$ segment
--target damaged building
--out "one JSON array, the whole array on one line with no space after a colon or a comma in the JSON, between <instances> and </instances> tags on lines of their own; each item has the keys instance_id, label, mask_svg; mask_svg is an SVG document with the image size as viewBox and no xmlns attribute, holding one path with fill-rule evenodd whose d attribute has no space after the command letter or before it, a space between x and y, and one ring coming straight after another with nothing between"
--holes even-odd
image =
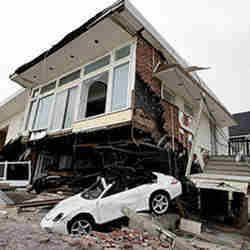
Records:
<instances>
[{"instance_id":1,"label":"damaged building","mask_svg":"<svg viewBox=\"0 0 250 250\"><path fill-rule=\"evenodd\" d=\"M2 153L5 160L12 161L18 160L31 161L31 172L33 181L49 174L51 182L76 186L78 182L82 183L81 176L89 176L88 180L104 168L124 166L131 167L141 166L179 177L185 174L186 161L180 165L176 164L175 152L190 152L193 140L196 116L199 110L201 99L205 101L205 107L200 115L197 141L195 149L198 159L202 159L202 154L227 154L227 145L219 132L223 130L227 137L227 127L235 125L232 116L197 74L196 71L203 68L189 65L178 54L129 1L119 1L96 15L81 26L67 35L47 51L15 70L9 78L24 88L28 95L21 121L23 126L18 128L19 140L6 141ZM22 112L18 104L19 100L15 101L17 112ZM4 134L8 126L1 126ZM17 131L9 135L14 138ZM13 147L16 151L13 155Z\"/></svg>"}]
</instances>

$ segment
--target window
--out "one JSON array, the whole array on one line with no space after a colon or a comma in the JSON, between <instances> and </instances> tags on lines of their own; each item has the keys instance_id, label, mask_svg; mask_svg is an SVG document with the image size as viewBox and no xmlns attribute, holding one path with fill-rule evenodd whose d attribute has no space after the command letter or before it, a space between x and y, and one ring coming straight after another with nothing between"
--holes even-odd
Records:
<instances>
[{"instance_id":1,"label":"window","mask_svg":"<svg viewBox=\"0 0 250 250\"><path fill-rule=\"evenodd\" d=\"M190 107L190 105L185 103L184 106L184 112L189 115L192 116L193 116L193 109L191 105Z\"/></svg>"},{"instance_id":2,"label":"window","mask_svg":"<svg viewBox=\"0 0 250 250\"><path fill-rule=\"evenodd\" d=\"M53 82L41 88L41 90L40 94L43 94L48 92L52 90L56 87L56 81Z\"/></svg>"},{"instance_id":3,"label":"window","mask_svg":"<svg viewBox=\"0 0 250 250\"><path fill-rule=\"evenodd\" d=\"M44 86L33 89L30 99L29 109L26 117L25 129L34 130L48 129L55 130L71 128L77 111L77 120L93 117L110 112L114 112L128 107L131 96L131 92L129 90L135 75L134 73L135 67L134 56L135 46L131 44L113 50L108 54L97 60L82 66L83 70L79 69L55 80ZM80 93L78 93L78 89L76 85L80 85ZM76 108L76 102L78 105Z\"/></svg>"},{"instance_id":4,"label":"window","mask_svg":"<svg viewBox=\"0 0 250 250\"><path fill-rule=\"evenodd\" d=\"M80 78L80 74L81 70L78 70L74 72L69 74L64 77L62 77L59 81L59 86L62 86L75 80L79 78Z\"/></svg>"},{"instance_id":5,"label":"window","mask_svg":"<svg viewBox=\"0 0 250 250\"><path fill-rule=\"evenodd\" d=\"M110 62L110 55L104 57L103 58L96 61L92 63L87 65L86 67L85 65L84 72L86 74L87 74L97 70L98 69L99 69L109 64Z\"/></svg>"},{"instance_id":6,"label":"window","mask_svg":"<svg viewBox=\"0 0 250 250\"><path fill-rule=\"evenodd\" d=\"M112 111L116 111L118 110L126 107L128 103L128 82L129 64L127 63L117 67L114 69L113 80L112 102L111 112Z\"/></svg>"},{"instance_id":7,"label":"window","mask_svg":"<svg viewBox=\"0 0 250 250\"><path fill-rule=\"evenodd\" d=\"M162 84L161 93L161 95L162 99L163 99L172 104L176 103L175 102L175 96L171 93L170 92L167 88L165 84Z\"/></svg>"},{"instance_id":8,"label":"window","mask_svg":"<svg viewBox=\"0 0 250 250\"><path fill-rule=\"evenodd\" d=\"M88 93L87 108L86 113L86 117L89 117L104 113L105 113L106 94L106 88L107 90L106 83L102 82L94 82L90 87Z\"/></svg>"},{"instance_id":9,"label":"window","mask_svg":"<svg viewBox=\"0 0 250 250\"><path fill-rule=\"evenodd\" d=\"M44 97L39 100L38 108L36 116L35 125L35 127L34 128L38 130L39 129L46 129L48 128L48 124L49 120L48 118L50 114L51 110L51 106L53 98L53 95L49 95L49 96Z\"/></svg>"},{"instance_id":10,"label":"window","mask_svg":"<svg viewBox=\"0 0 250 250\"><path fill-rule=\"evenodd\" d=\"M7 173L6 180L28 180L29 178L29 165L25 164L21 164L19 163L17 164L13 163L9 163L7 166Z\"/></svg>"},{"instance_id":11,"label":"window","mask_svg":"<svg viewBox=\"0 0 250 250\"><path fill-rule=\"evenodd\" d=\"M106 70L106 72L99 74L96 76L86 80L81 84L83 84L81 96L80 101L80 107L78 117L80 119L97 115L105 113L106 103L107 86L109 77L109 74Z\"/></svg>"},{"instance_id":12,"label":"window","mask_svg":"<svg viewBox=\"0 0 250 250\"><path fill-rule=\"evenodd\" d=\"M54 130L60 129L71 128L73 120L75 103L76 97L77 87L72 87L74 88L67 89L56 94L56 99L54 107L54 111L52 120L51 129Z\"/></svg>"},{"instance_id":13,"label":"window","mask_svg":"<svg viewBox=\"0 0 250 250\"><path fill-rule=\"evenodd\" d=\"M36 100L35 100L31 102L30 105L29 115L27 120L26 129L31 129L29 130L33 129L34 124L34 120L36 112L37 104Z\"/></svg>"},{"instance_id":14,"label":"window","mask_svg":"<svg viewBox=\"0 0 250 250\"><path fill-rule=\"evenodd\" d=\"M66 105L65 116L63 127L64 128L71 128L74 117L75 103L76 99L77 87L75 87L68 90L68 96Z\"/></svg>"},{"instance_id":15,"label":"window","mask_svg":"<svg viewBox=\"0 0 250 250\"><path fill-rule=\"evenodd\" d=\"M129 56L130 52L131 45L127 45L129 46L126 46L116 51L115 56L115 60L118 60L123 58Z\"/></svg>"}]
</instances>

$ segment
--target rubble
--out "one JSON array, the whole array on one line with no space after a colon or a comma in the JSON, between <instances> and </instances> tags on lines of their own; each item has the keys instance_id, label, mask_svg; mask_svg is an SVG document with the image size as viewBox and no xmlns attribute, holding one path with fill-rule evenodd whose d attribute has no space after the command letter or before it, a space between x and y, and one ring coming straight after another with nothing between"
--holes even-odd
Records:
<instances>
[{"instance_id":1,"label":"rubble","mask_svg":"<svg viewBox=\"0 0 250 250\"><path fill-rule=\"evenodd\" d=\"M1 210L5 216L0 217L1 222L0 227L0 250L17 250L21 249L32 250L42 250L46 249L55 250L82 250L86 249L91 250L122 250L126 249L135 250L155 250L157 249L162 250L166 249L170 250L169 243L163 235L159 236L152 236L147 232L139 228L133 228L124 226L120 228L117 224L106 227L98 228L89 235L78 237L73 237L69 235L62 235L55 233L51 234L41 231L40 226L40 221L47 211L43 208L33 207L35 208L26 208L20 211L12 209ZM250 245L249 236L245 237L237 233L227 232L227 233L216 230L200 234L199 236L182 231L177 228L170 230L177 235L175 236L181 247L173 249L186 250L196 249L221 250L244 249L249 249ZM166 226L167 218L172 216L165 215L157 218L153 217L154 222L160 222L164 229ZM145 216L152 222L152 215ZM111 228L113 230L107 231ZM173 217L178 217L173 215Z\"/></svg>"}]
</instances>

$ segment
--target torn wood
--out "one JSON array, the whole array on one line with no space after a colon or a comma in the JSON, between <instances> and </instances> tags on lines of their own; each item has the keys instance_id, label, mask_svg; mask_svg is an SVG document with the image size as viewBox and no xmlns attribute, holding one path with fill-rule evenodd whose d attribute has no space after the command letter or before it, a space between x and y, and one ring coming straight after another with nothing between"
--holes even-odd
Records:
<instances>
[{"instance_id":1,"label":"torn wood","mask_svg":"<svg viewBox=\"0 0 250 250\"><path fill-rule=\"evenodd\" d=\"M37 201L27 202L12 204L1 206L1 208L15 208L13 207L20 208L37 207L46 206L50 206L55 205L61 201L65 199L55 199L53 200L45 200Z\"/></svg>"}]
</instances>

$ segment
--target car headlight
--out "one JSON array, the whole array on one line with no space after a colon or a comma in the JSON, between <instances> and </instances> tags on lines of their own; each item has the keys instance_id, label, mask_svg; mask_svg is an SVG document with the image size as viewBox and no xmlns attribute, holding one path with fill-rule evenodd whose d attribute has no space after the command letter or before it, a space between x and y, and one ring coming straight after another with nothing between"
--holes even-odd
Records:
<instances>
[{"instance_id":1,"label":"car headlight","mask_svg":"<svg viewBox=\"0 0 250 250\"><path fill-rule=\"evenodd\" d=\"M63 213L59 213L53 220L53 222L57 222L62 219L64 214Z\"/></svg>"}]
</instances>

